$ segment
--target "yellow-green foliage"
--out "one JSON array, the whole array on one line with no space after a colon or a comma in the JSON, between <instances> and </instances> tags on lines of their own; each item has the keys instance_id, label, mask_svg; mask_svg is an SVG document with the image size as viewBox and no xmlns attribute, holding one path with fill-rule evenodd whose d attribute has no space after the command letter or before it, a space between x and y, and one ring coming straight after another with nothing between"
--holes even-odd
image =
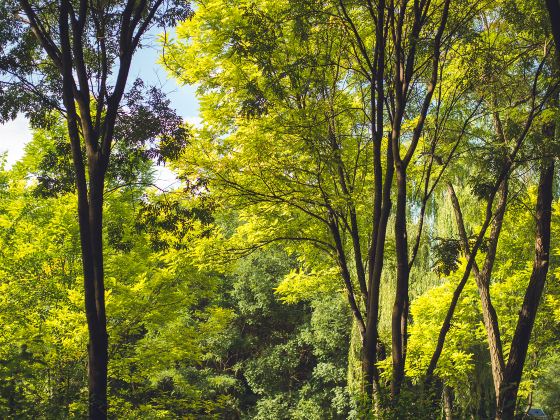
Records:
<instances>
[{"instance_id":1,"label":"yellow-green foliage","mask_svg":"<svg viewBox=\"0 0 560 420\"><path fill-rule=\"evenodd\" d=\"M338 270L335 267L330 269L320 270L312 269L308 271L304 269L294 269L289 272L278 286L275 291L281 301L288 304L298 303L298 302L320 298L321 294L330 293L340 289L340 282Z\"/></svg>"}]
</instances>

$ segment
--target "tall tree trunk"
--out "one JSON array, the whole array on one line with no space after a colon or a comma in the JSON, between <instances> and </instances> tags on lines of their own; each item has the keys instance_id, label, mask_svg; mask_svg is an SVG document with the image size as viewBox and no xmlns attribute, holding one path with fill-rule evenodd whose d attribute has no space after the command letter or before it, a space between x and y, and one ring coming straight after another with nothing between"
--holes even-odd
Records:
<instances>
[{"instance_id":1,"label":"tall tree trunk","mask_svg":"<svg viewBox=\"0 0 560 420\"><path fill-rule=\"evenodd\" d=\"M533 268L529 283L525 293L523 304L520 312L515 333L512 341L511 348L498 401L496 419L511 419L514 415L517 396L534 322L542 295L548 270L551 232L551 217L553 196L552 192L554 177L554 162L545 162L541 170L536 207L536 221L535 252Z\"/></svg>"},{"instance_id":2,"label":"tall tree trunk","mask_svg":"<svg viewBox=\"0 0 560 420\"><path fill-rule=\"evenodd\" d=\"M105 419L107 415L108 336L107 332L104 293L104 283L102 241L102 217L104 178L104 167L97 161L89 161L90 168L89 195L86 179L83 158L81 152L78 132L71 117L68 121L77 184L79 225L84 282L85 309L89 335L88 350L88 379L89 401L88 405L89 419Z\"/></svg>"},{"instance_id":3,"label":"tall tree trunk","mask_svg":"<svg viewBox=\"0 0 560 420\"><path fill-rule=\"evenodd\" d=\"M71 141L74 165L77 176L78 209L82 259L84 278L85 309L89 335L88 350L88 388L89 392L88 413L89 419L107 419L107 399L108 341L105 310L102 235L102 222L104 178L104 170L97 160L88 161L90 167L89 194L85 176L84 164L76 129L71 129ZM69 129L73 120L69 119Z\"/></svg>"},{"instance_id":4,"label":"tall tree trunk","mask_svg":"<svg viewBox=\"0 0 560 420\"><path fill-rule=\"evenodd\" d=\"M395 298L392 315L392 342L393 376L391 386L391 393L393 398L399 395L402 382L404 378L404 369L406 357L407 334L409 277L408 247L406 223L406 167L399 167L396 169L397 177L397 198L395 222L395 234L397 265L397 276Z\"/></svg>"},{"instance_id":5,"label":"tall tree trunk","mask_svg":"<svg viewBox=\"0 0 560 420\"><path fill-rule=\"evenodd\" d=\"M55 8L44 13L35 3L27 0L19 0L22 11L27 17L25 21L62 77L62 96L75 169L80 237L84 282L85 309L89 335L88 352L89 403L89 417L93 419L105 419L107 415L107 386L108 340L105 311L102 230L104 180L110 156L116 121L127 82L133 55L140 43L141 39L157 20L158 9L164 5L163 1L152 2L128 0L115 10L83 0L76 2L65 0L53 3ZM121 25L112 36L118 38L118 50L109 51L100 33L105 34L107 19L113 19ZM99 57L96 66L101 69L96 76L84 57L90 53L90 35L98 39ZM58 33L54 30L53 11L58 11ZM89 34L87 28L93 18L96 35ZM89 181L86 176L86 161L82 153L82 143L86 150ZM113 59L118 59L118 71L112 72L117 65ZM91 108L92 101L96 102L95 113ZM97 93L90 92L97 83ZM108 82L108 77L111 81L112 94Z\"/></svg>"},{"instance_id":6,"label":"tall tree trunk","mask_svg":"<svg viewBox=\"0 0 560 420\"><path fill-rule=\"evenodd\" d=\"M93 300L95 307L95 312L89 310L88 323L90 327L90 333L88 349L89 371L89 416L93 419L104 419L107 415L107 382L108 360L108 337L106 324L103 258L102 229L104 173L103 163L96 157L90 164L90 181L88 211L89 237L93 278L88 280L87 292L89 300Z\"/></svg>"},{"instance_id":7,"label":"tall tree trunk","mask_svg":"<svg viewBox=\"0 0 560 420\"><path fill-rule=\"evenodd\" d=\"M78 201L78 216L84 281L85 308L89 334L88 353L88 380L89 396L88 411L90 419L107 419L107 387L108 341L105 312L102 243L102 214L104 179L106 163L102 162L99 155L88 150L89 184L89 192L85 172L84 159L82 155L78 117L73 90L72 61L68 21L68 2L62 2L59 18L59 24L61 39L63 89L63 99L67 112L67 124L75 170ZM86 138L86 145L96 143L97 139Z\"/></svg>"},{"instance_id":8,"label":"tall tree trunk","mask_svg":"<svg viewBox=\"0 0 560 420\"><path fill-rule=\"evenodd\" d=\"M551 27L554 38L557 54L555 59L560 60L560 0L546 0L546 5L550 19Z\"/></svg>"},{"instance_id":9,"label":"tall tree trunk","mask_svg":"<svg viewBox=\"0 0 560 420\"><path fill-rule=\"evenodd\" d=\"M393 156L390 142L387 147L387 161L388 163L382 188L381 200L382 204L379 213L379 221L376 228L373 232L373 240L375 240L371 247L370 252L375 253L370 257L369 276L369 290L367 311L366 334L364 345L364 354L363 364L368 395L373 391L375 399L379 394L379 377L376 365L377 359L378 331L379 302L380 296L380 284L383 267L386 235L388 222L392 206L391 197L391 189L393 178L394 167L392 163ZM379 168L379 174L381 174L381 168ZM377 189L379 184L375 184ZM377 151L381 152L380 147Z\"/></svg>"}]
</instances>

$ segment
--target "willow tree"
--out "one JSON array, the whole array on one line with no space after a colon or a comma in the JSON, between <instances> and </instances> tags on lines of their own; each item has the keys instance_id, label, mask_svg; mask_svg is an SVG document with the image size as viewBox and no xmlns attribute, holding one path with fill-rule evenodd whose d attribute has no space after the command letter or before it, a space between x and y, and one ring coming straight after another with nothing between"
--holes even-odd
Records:
<instances>
[{"instance_id":1,"label":"willow tree","mask_svg":"<svg viewBox=\"0 0 560 420\"><path fill-rule=\"evenodd\" d=\"M66 120L78 200L78 212L84 283L85 309L89 333L88 355L89 401L89 418L107 418L107 385L108 341L105 302L102 229L103 225L104 186L115 137L119 135L119 118L128 111L138 111L138 96L131 95L125 103L128 78L132 60L146 34L152 27L172 24L178 19L185 19L191 11L188 2L160 0L130 0L125 2L89 0L9 0L0 6L0 27L5 45L0 55L1 89L0 109L3 119L14 117L18 111L26 112L34 125L48 124L53 110L63 115ZM178 119L171 118L172 124L157 124L147 128L148 137L169 136L177 127ZM122 130L126 125L120 125L120 139L125 142L134 142L135 126Z\"/></svg>"}]
</instances>

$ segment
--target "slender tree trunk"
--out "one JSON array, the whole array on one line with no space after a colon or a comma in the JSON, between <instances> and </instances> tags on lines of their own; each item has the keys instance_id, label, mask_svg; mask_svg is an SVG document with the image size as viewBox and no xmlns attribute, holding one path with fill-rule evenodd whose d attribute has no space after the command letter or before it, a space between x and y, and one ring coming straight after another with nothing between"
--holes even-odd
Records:
<instances>
[{"instance_id":1,"label":"slender tree trunk","mask_svg":"<svg viewBox=\"0 0 560 420\"><path fill-rule=\"evenodd\" d=\"M498 398L499 392L503 377L504 365L502 346L500 335L498 319L495 309L492 304L490 294L490 277L492 272L499 235L501 229L507 201L508 190L507 181L505 179L501 186L501 193L496 214L494 218L489 241L490 243L483 269L484 270L480 271L476 262L473 262L473 270L480 297L483 317L483 321L487 334L491 363L493 381L496 399ZM460 237L465 256L470 259L470 248L460 204L452 184L449 182L447 187L454 211Z\"/></svg>"},{"instance_id":2,"label":"slender tree trunk","mask_svg":"<svg viewBox=\"0 0 560 420\"><path fill-rule=\"evenodd\" d=\"M404 370L406 355L407 335L409 274L407 230L406 227L406 168L400 167L396 169L397 175L397 199L395 223L395 232L397 267L397 275L395 300L392 315L392 347L393 369L393 377L391 385L391 394L393 398L399 395L402 382L404 378Z\"/></svg>"},{"instance_id":3,"label":"slender tree trunk","mask_svg":"<svg viewBox=\"0 0 560 420\"><path fill-rule=\"evenodd\" d=\"M108 356L108 338L106 324L103 269L102 234L103 176L94 170L90 172L90 182L89 195L84 173L83 160L79 146L79 137L78 142L74 139L72 143L73 158L77 176L78 210L83 271L84 277L85 309L89 335L88 352L89 419L105 419L107 415L107 378Z\"/></svg>"},{"instance_id":4,"label":"slender tree trunk","mask_svg":"<svg viewBox=\"0 0 560 420\"><path fill-rule=\"evenodd\" d=\"M499 389L503 378L504 366L503 355L499 329L498 321L496 312L491 302L490 295L488 287L480 287L481 282L480 277L475 274L475 278L478 286L481 303L483 315L483 321L487 334L487 338L491 362L491 368L496 399L499 394Z\"/></svg>"},{"instance_id":5,"label":"slender tree trunk","mask_svg":"<svg viewBox=\"0 0 560 420\"><path fill-rule=\"evenodd\" d=\"M94 334L90 334L90 341L88 345L88 379L89 401L89 408L88 410L90 419L107 419L107 375L108 359L107 344L108 346L107 334L100 330Z\"/></svg>"},{"instance_id":6,"label":"slender tree trunk","mask_svg":"<svg viewBox=\"0 0 560 420\"><path fill-rule=\"evenodd\" d=\"M376 267L372 276L374 276L368 297L368 307L366 329L366 334L364 342L363 363L363 368L366 390L366 394L371 396L373 392L376 397L379 393L379 376L376 365L378 359L377 356L379 344L378 331L379 302L380 294L380 283L383 261L384 245L386 233L387 223L390 211L391 203L389 202L383 206L383 216L380 225L379 240L376 249L376 253L379 259L376 258Z\"/></svg>"},{"instance_id":7,"label":"slender tree trunk","mask_svg":"<svg viewBox=\"0 0 560 420\"><path fill-rule=\"evenodd\" d=\"M373 219L371 241L368 257L368 292L366 334L366 339L364 345L364 369L367 389L366 396L373 392L376 405L379 405L380 396L379 381L379 376L376 364L378 360L378 324L381 274L383 269L383 265L387 224L391 208L390 193L393 175L392 154L392 147L388 144L387 155L387 168L384 181L382 161L383 120L384 112L384 102L385 97L384 88L386 35L384 32L385 0L378 0L377 5L377 15L375 23L375 46L370 88L371 129L373 144L374 200Z\"/></svg>"},{"instance_id":8,"label":"slender tree trunk","mask_svg":"<svg viewBox=\"0 0 560 420\"><path fill-rule=\"evenodd\" d=\"M549 261L551 230L551 217L553 196L552 192L554 177L554 162L548 162L542 167L540 176L536 209L536 221L535 252L533 268L528 287L527 287L514 336L512 341L511 348L498 401L496 419L511 419L514 415L517 396L532 330L545 283L549 265Z\"/></svg>"},{"instance_id":9,"label":"slender tree trunk","mask_svg":"<svg viewBox=\"0 0 560 420\"><path fill-rule=\"evenodd\" d=\"M492 302L490 292L490 280L495 260L498 242L502 226L507 203L508 191L508 181L506 178L500 187L501 191L496 212L490 233L488 251L487 250L484 266L480 272L475 262L473 269L477 286L481 300L481 304L483 317L483 321L487 334L495 395L496 399L498 398L500 385L502 383L505 366L504 362L502 344L499 327L498 317Z\"/></svg>"},{"instance_id":10,"label":"slender tree trunk","mask_svg":"<svg viewBox=\"0 0 560 420\"><path fill-rule=\"evenodd\" d=\"M482 281L475 273L475 277L480 295L483 315L483 321L487 334L487 338L491 362L491 368L496 399L499 394L499 389L503 378L504 366L502 347L497 316L495 309L492 304L488 287L480 287Z\"/></svg>"},{"instance_id":11,"label":"slender tree trunk","mask_svg":"<svg viewBox=\"0 0 560 420\"><path fill-rule=\"evenodd\" d=\"M394 167L392 163L393 157L391 144L389 142L387 150L387 161L388 163L382 188L382 202L377 229L373 231L373 236L375 243L372 247L374 254L370 262L368 306L366 329L366 337L364 345L364 369L366 384L369 393L373 392L376 397L379 393L379 387L378 383L379 377L376 365L377 359L378 331L379 302L380 296L380 284L383 267L386 235L387 227L392 205L391 198L391 190L393 178ZM379 174L381 174L381 168L379 168Z\"/></svg>"}]
</instances>

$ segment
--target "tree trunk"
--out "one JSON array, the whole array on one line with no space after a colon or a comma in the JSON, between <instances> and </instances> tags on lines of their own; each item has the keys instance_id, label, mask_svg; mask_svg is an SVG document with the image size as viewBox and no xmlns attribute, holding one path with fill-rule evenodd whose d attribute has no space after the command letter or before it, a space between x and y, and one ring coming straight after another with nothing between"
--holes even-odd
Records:
<instances>
[{"instance_id":1,"label":"tree trunk","mask_svg":"<svg viewBox=\"0 0 560 420\"><path fill-rule=\"evenodd\" d=\"M496 399L499 393L500 384L502 383L504 371L504 362L502 344L499 327L498 317L491 300L490 291L490 280L495 259L498 242L507 203L508 191L508 182L506 178L501 185L501 192L489 239L489 245L484 265L480 272L475 264L473 268L476 282L480 297L483 317L483 321L487 334L490 356L494 388Z\"/></svg>"},{"instance_id":2,"label":"tree trunk","mask_svg":"<svg viewBox=\"0 0 560 420\"><path fill-rule=\"evenodd\" d=\"M548 270L551 232L551 217L553 196L552 191L554 178L554 162L548 162L541 168L536 209L536 220L535 253L533 268L529 284L526 290L515 333L512 341L511 348L498 401L496 419L511 419L514 415L518 391L534 322L544 287Z\"/></svg>"},{"instance_id":3,"label":"tree trunk","mask_svg":"<svg viewBox=\"0 0 560 420\"><path fill-rule=\"evenodd\" d=\"M364 346L364 372L369 395L373 392L375 399L379 394L379 377L375 363L377 362L378 332L379 301L380 295L380 284L383 267L386 235L388 222L392 206L391 197L391 189L393 177L393 168L392 161L393 157L391 144L389 144L387 150L387 162L392 162L387 167L385 178L382 187L381 199L382 203L379 212L379 220L376 227L374 226L373 236L376 244L372 244L370 252L375 253L370 257L369 276L369 290L367 311L366 334ZM381 169L379 169L379 174L381 174ZM380 184L376 184L377 189Z\"/></svg>"},{"instance_id":4,"label":"tree trunk","mask_svg":"<svg viewBox=\"0 0 560 420\"><path fill-rule=\"evenodd\" d=\"M63 2L60 10L59 25L62 40L61 47L62 53L63 99L67 112L67 124L75 170L78 201L78 215L84 282L85 309L89 335L88 352L88 380L89 396L88 411L90 419L107 419L107 386L108 340L106 325L102 244L102 214L104 179L107 163L99 154L88 151L89 183L89 192L85 172L85 167L81 147L81 137L78 127L78 117L73 90L72 62L68 24L68 4ZM85 138L86 146L97 143L97 139Z\"/></svg>"},{"instance_id":5,"label":"tree trunk","mask_svg":"<svg viewBox=\"0 0 560 420\"><path fill-rule=\"evenodd\" d=\"M88 410L90 419L107 419L107 380L108 358L108 336L106 326L102 241L102 216L104 177L104 171L98 161L90 160L90 168L89 197L84 172L83 159L79 146L79 142L71 134L74 165L76 170L77 178L78 208L82 260L84 279L85 309L89 335L88 350L88 381L89 397Z\"/></svg>"},{"instance_id":6,"label":"tree trunk","mask_svg":"<svg viewBox=\"0 0 560 420\"><path fill-rule=\"evenodd\" d=\"M473 262L473 270L481 301L483 321L487 334L491 363L494 388L496 398L498 397L500 388L503 378L504 366L502 346L497 315L491 301L490 290L490 278L495 258L498 240L507 201L508 189L507 180L504 180L501 186L501 194L491 231L489 247L482 272L480 271L476 262ZM452 184L448 183L448 192L450 196L464 253L466 258L470 258L470 248L460 204Z\"/></svg>"},{"instance_id":7,"label":"tree trunk","mask_svg":"<svg viewBox=\"0 0 560 420\"><path fill-rule=\"evenodd\" d=\"M58 33L57 35L49 11L43 18L31 1L20 0L20 5L34 34L62 77L62 96L75 169L80 237L84 282L85 309L89 335L88 352L89 402L89 417L93 419L105 419L107 415L107 381L108 347L104 293L102 226L104 182L120 103L123 97L133 55L142 37L156 20L158 10L164 2L141 2L127 0L121 12L93 6L86 1L72 2L67 0L53 3L58 11ZM103 42L100 47L99 65L103 71L93 76L84 57L89 49L87 23L92 13L97 15L97 39L105 39L98 36L105 29L106 19L116 18L120 23L117 51L108 52ZM82 145L86 147L89 182L86 176L86 161L82 154ZM92 77L97 77L97 96L90 91L94 85ZM118 72L113 72L114 63L112 56L118 57ZM96 112L92 112L91 105L94 97ZM111 78L112 94L107 82ZM79 2L79 10L73 9Z\"/></svg>"},{"instance_id":8,"label":"tree trunk","mask_svg":"<svg viewBox=\"0 0 560 420\"><path fill-rule=\"evenodd\" d=\"M395 223L395 234L397 265L397 280L394 305L392 315L392 342L393 376L391 386L391 394L393 398L399 395L402 382L404 378L404 369L406 356L408 311L408 304L409 298L408 294L409 284L408 248L406 222L406 168L400 167L396 169L397 175L397 188L398 186Z\"/></svg>"},{"instance_id":9,"label":"tree trunk","mask_svg":"<svg viewBox=\"0 0 560 420\"><path fill-rule=\"evenodd\" d=\"M560 60L560 0L546 0L546 5L550 19L551 27L554 38L557 54L556 56L557 60Z\"/></svg>"},{"instance_id":10,"label":"tree trunk","mask_svg":"<svg viewBox=\"0 0 560 420\"><path fill-rule=\"evenodd\" d=\"M95 159L91 164L90 174L89 203L88 207L91 261L93 277L87 280L88 284L86 291L87 295L86 300L93 301L95 310L86 310L90 330L88 350L89 362L89 418L94 419L105 419L107 415L107 381L108 359L108 337L106 325L104 277L103 262L102 227L104 172L101 162Z\"/></svg>"},{"instance_id":11,"label":"tree trunk","mask_svg":"<svg viewBox=\"0 0 560 420\"><path fill-rule=\"evenodd\" d=\"M453 420L453 408L454 398L453 389L446 385L444 385L443 390L443 402L445 419L448 420Z\"/></svg>"}]
</instances>

